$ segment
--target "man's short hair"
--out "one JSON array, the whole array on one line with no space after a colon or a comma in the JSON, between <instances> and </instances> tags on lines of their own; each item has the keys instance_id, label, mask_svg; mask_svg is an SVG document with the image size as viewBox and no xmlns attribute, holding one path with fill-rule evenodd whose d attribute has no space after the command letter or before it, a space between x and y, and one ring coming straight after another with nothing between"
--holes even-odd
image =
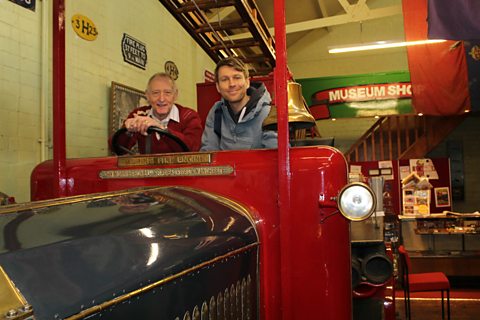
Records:
<instances>
[{"instance_id":1,"label":"man's short hair","mask_svg":"<svg viewBox=\"0 0 480 320\"><path fill-rule=\"evenodd\" d=\"M175 80L167 73L163 72L159 72L154 74L153 74L148 81L146 91L148 91L151 83L154 79L161 78L168 80L171 82L172 87L176 93L178 90Z\"/></svg>"},{"instance_id":2,"label":"man's short hair","mask_svg":"<svg viewBox=\"0 0 480 320\"><path fill-rule=\"evenodd\" d=\"M238 58L234 57L230 57L220 60L217 64L215 70L215 80L218 84L219 79L218 78L218 73L220 68L224 66L228 66L233 68L238 71L243 73L246 79L250 78L249 77L249 72L247 66Z\"/></svg>"}]
</instances>

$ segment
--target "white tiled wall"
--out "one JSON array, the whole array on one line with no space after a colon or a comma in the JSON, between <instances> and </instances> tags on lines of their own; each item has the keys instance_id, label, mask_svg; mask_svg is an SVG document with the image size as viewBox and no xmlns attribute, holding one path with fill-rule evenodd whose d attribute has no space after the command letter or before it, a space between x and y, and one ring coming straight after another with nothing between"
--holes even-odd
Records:
<instances>
[{"instance_id":1,"label":"white tiled wall","mask_svg":"<svg viewBox=\"0 0 480 320\"><path fill-rule=\"evenodd\" d=\"M16 197L22 200L28 200L29 190L29 175L34 166L39 160L39 146L38 141L40 129L39 112L41 66L41 15L37 12L33 12L8 1L0 1L0 191Z\"/></svg>"}]
</instances>

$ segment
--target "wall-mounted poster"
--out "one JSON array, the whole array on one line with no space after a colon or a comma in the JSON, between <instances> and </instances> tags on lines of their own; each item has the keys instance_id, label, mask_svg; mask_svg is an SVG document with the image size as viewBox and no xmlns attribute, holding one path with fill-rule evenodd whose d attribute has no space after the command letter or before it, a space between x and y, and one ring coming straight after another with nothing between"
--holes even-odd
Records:
<instances>
[{"instance_id":1,"label":"wall-mounted poster","mask_svg":"<svg viewBox=\"0 0 480 320\"><path fill-rule=\"evenodd\" d=\"M406 188L408 189L403 189L403 215L426 215L430 214L430 190L422 190L412 189Z\"/></svg>"},{"instance_id":2,"label":"wall-mounted poster","mask_svg":"<svg viewBox=\"0 0 480 320\"><path fill-rule=\"evenodd\" d=\"M412 172L416 172L416 174L420 177L425 177L429 179L439 179L438 174L433 163L431 159L410 159L409 161L410 167L410 171Z\"/></svg>"},{"instance_id":3,"label":"wall-mounted poster","mask_svg":"<svg viewBox=\"0 0 480 320\"><path fill-rule=\"evenodd\" d=\"M450 207L450 199L449 188L447 187L441 187L439 188L434 188L435 199L435 203L436 207Z\"/></svg>"}]
</instances>

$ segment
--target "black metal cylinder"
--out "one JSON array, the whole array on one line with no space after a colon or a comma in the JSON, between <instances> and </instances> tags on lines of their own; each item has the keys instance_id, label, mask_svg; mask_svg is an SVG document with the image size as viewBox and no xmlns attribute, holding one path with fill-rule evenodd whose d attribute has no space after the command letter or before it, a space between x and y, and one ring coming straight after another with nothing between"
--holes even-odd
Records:
<instances>
[{"instance_id":1,"label":"black metal cylinder","mask_svg":"<svg viewBox=\"0 0 480 320\"><path fill-rule=\"evenodd\" d=\"M362 269L362 273L366 278L370 282L374 284L381 284L385 282L392 276L393 270L393 266L392 262L385 254L376 252L375 253L369 254L364 257L361 265Z\"/></svg>"}]
</instances>

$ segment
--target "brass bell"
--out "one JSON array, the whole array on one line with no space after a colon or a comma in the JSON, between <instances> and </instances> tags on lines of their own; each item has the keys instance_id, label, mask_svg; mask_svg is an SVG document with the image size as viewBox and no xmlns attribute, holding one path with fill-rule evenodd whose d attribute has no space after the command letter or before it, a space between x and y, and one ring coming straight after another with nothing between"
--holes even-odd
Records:
<instances>
[{"instance_id":1,"label":"brass bell","mask_svg":"<svg viewBox=\"0 0 480 320\"><path fill-rule=\"evenodd\" d=\"M288 118L289 126L290 130L305 129L311 128L316 125L314 117L310 113L307 108L304 100L302 95L301 84L294 82L288 82L287 86L288 104ZM264 129L269 130L277 130L277 108L273 104L268 115L264 120L262 125Z\"/></svg>"}]
</instances>

